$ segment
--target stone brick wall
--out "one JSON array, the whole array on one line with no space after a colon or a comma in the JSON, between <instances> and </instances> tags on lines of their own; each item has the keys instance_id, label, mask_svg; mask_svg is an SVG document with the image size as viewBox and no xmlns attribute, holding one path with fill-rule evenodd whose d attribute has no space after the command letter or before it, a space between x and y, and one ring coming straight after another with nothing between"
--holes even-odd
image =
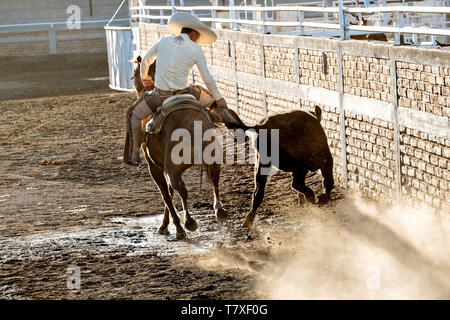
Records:
<instances>
[{"instance_id":1,"label":"stone brick wall","mask_svg":"<svg viewBox=\"0 0 450 320\"><path fill-rule=\"evenodd\" d=\"M295 48L285 48L266 46L264 48L265 74L265 76L269 78L273 78L292 82L296 83L296 79Z\"/></svg>"},{"instance_id":2,"label":"stone brick wall","mask_svg":"<svg viewBox=\"0 0 450 320\"><path fill-rule=\"evenodd\" d=\"M336 180L343 186L358 190L372 198L387 202L402 200L414 206L426 205L446 213L450 213L450 129L449 125L450 95L450 53L430 48L396 47L385 43L305 37L254 34L227 30L217 30L218 40L211 46L203 46L209 67L230 107L236 110L245 122L253 124L270 115L297 110L312 111L317 104L322 110L322 122L334 160L334 172ZM142 48L148 48L147 42L155 42L160 35L167 32L166 26L152 25L153 35L144 34L141 39ZM194 83L203 84L199 73L194 70Z\"/></svg>"},{"instance_id":3,"label":"stone brick wall","mask_svg":"<svg viewBox=\"0 0 450 320\"><path fill-rule=\"evenodd\" d=\"M263 102L263 90L258 90L244 84L238 84L238 106L239 114L243 120L252 125L256 123L265 117L264 107Z\"/></svg>"},{"instance_id":4,"label":"stone brick wall","mask_svg":"<svg viewBox=\"0 0 450 320\"><path fill-rule=\"evenodd\" d=\"M427 112L443 116L450 117L450 63L447 67L434 65L412 63L397 61L397 82L399 101L399 106Z\"/></svg>"},{"instance_id":5,"label":"stone brick wall","mask_svg":"<svg viewBox=\"0 0 450 320\"><path fill-rule=\"evenodd\" d=\"M338 91L338 72L336 54L335 52L325 51L322 52L318 50L304 49L299 49L299 61L300 83L302 84L334 90ZM326 62L324 66L324 57L325 55Z\"/></svg>"},{"instance_id":6,"label":"stone brick wall","mask_svg":"<svg viewBox=\"0 0 450 320\"><path fill-rule=\"evenodd\" d=\"M139 31L140 35L140 39L141 53L145 54L159 39L161 37L160 33L156 31L156 28L151 28L151 24L141 24Z\"/></svg>"},{"instance_id":7,"label":"stone brick wall","mask_svg":"<svg viewBox=\"0 0 450 320\"><path fill-rule=\"evenodd\" d=\"M233 61L231 47L231 42L229 41L224 41L219 39L219 40L212 44L212 50L214 53L212 57L213 59L212 63L215 65L225 67L231 69L233 69ZM209 61L208 58L207 61Z\"/></svg>"},{"instance_id":8,"label":"stone brick wall","mask_svg":"<svg viewBox=\"0 0 450 320\"><path fill-rule=\"evenodd\" d=\"M295 97L291 97L278 94L275 92L267 92L266 95L267 108L268 112L268 116L270 116L274 114L288 112L298 109L298 105L296 101Z\"/></svg>"},{"instance_id":9,"label":"stone brick wall","mask_svg":"<svg viewBox=\"0 0 450 320\"><path fill-rule=\"evenodd\" d=\"M237 71L243 72L256 75L262 75L262 66L261 57L262 53L261 46L252 43L236 42L235 47L236 45L236 67Z\"/></svg>"},{"instance_id":10,"label":"stone brick wall","mask_svg":"<svg viewBox=\"0 0 450 320\"><path fill-rule=\"evenodd\" d=\"M396 171L394 137L393 123L374 118L370 118L354 112L346 112L346 137L348 166L348 177L349 187L360 190L372 198L388 202L395 198L396 182Z\"/></svg>"},{"instance_id":11,"label":"stone brick wall","mask_svg":"<svg viewBox=\"0 0 450 320\"><path fill-rule=\"evenodd\" d=\"M391 101L391 82L389 60L380 58L362 56L358 56L343 54L344 93L348 93L354 95L371 98L387 102L387 101Z\"/></svg>"},{"instance_id":12,"label":"stone brick wall","mask_svg":"<svg viewBox=\"0 0 450 320\"><path fill-rule=\"evenodd\" d=\"M402 160L401 174L402 178L402 196L410 204L414 206L419 206L422 202L432 207L441 208L446 212L450 212L449 192L450 184L450 141L445 139L429 135L427 133L403 127L401 131L401 141L402 143L400 147Z\"/></svg>"}]
</instances>

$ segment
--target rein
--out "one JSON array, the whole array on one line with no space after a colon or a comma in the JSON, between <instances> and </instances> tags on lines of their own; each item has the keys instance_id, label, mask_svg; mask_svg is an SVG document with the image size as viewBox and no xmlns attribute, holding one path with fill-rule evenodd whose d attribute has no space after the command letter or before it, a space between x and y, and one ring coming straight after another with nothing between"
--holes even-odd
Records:
<instances>
[{"instance_id":1,"label":"rein","mask_svg":"<svg viewBox=\"0 0 450 320\"><path fill-rule=\"evenodd\" d=\"M154 83L152 80L151 83L149 86L145 86L144 84L144 88L138 93L145 93L146 91L150 91L152 86L154 85Z\"/></svg>"}]
</instances>

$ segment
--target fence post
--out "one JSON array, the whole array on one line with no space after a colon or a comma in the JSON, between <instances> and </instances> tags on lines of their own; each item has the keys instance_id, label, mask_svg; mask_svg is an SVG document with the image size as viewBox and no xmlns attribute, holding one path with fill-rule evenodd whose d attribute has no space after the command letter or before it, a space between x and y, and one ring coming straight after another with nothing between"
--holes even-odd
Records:
<instances>
[{"instance_id":1,"label":"fence post","mask_svg":"<svg viewBox=\"0 0 450 320\"><path fill-rule=\"evenodd\" d=\"M337 47L337 54L338 74L339 96L339 117L341 136L341 156L342 160L341 164L342 166L343 184L344 188L348 188L348 173L347 162L346 139L345 112L344 108L343 99L344 91L343 74L343 70L342 55L343 57L342 48L342 42L340 41Z\"/></svg>"},{"instance_id":2,"label":"fence post","mask_svg":"<svg viewBox=\"0 0 450 320\"><path fill-rule=\"evenodd\" d=\"M417 34L413 34L412 36L413 44L416 45L418 44L418 36ZM416 27L416 23L412 23L412 26L413 28Z\"/></svg>"},{"instance_id":3,"label":"fence post","mask_svg":"<svg viewBox=\"0 0 450 320\"><path fill-rule=\"evenodd\" d=\"M431 35L431 44L432 46L435 45L436 37L436 35ZM433 28L433 25L430 25L430 28Z\"/></svg>"},{"instance_id":4,"label":"fence post","mask_svg":"<svg viewBox=\"0 0 450 320\"><path fill-rule=\"evenodd\" d=\"M236 62L236 44L235 40L232 40L231 45L232 43L231 53L232 57L233 71L234 77L235 97L236 112L239 116L239 103L238 84Z\"/></svg>"},{"instance_id":5,"label":"fence post","mask_svg":"<svg viewBox=\"0 0 450 320\"><path fill-rule=\"evenodd\" d=\"M231 10L229 11L230 19L238 20L237 19L236 10ZM231 22L231 28L234 30L239 30L239 27L237 23L233 22L232 24ZM234 0L229 0L229 6L234 8L235 4Z\"/></svg>"},{"instance_id":6,"label":"fence post","mask_svg":"<svg viewBox=\"0 0 450 320\"><path fill-rule=\"evenodd\" d=\"M265 82L265 65L264 46L264 36L262 36L262 41L260 49L261 55L261 74L263 81L264 84ZM266 91L267 90L263 89L263 106L264 114L267 118L268 113L267 98Z\"/></svg>"},{"instance_id":7,"label":"fence post","mask_svg":"<svg viewBox=\"0 0 450 320\"><path fill-rule=\"evenodd\" d=\"M403 15L400 11L397 11L397 16L398 24L394 23L394 26L398 26L396 27L401 28L404 26ZM395 43L398 44L403 44L402 37L401 38L401 33L399 30L399 32L394 34L395 39Z\"/></svg>"},{"instance_id":8,"label":"fence post","mask_svg":"<svg viewBox=\"0 0 450 320\"><path fill-rule=\"evenodd\" d=\"M396 32L395 34L394 32L394 43L396 44L400 44L400 32ZM394 22L393 25L394 29L396 27L400 27L398 25L398 22Z\"/></svg>"},{"instance_id":9,"label":"fence post","mask_svg":"<svg viewBox=\"0 0 450 320\"><path fill-rule=\"evenodd\" d=\"M400 137L400 130L398 116L398 102L397 81L397 77L396 62L395 55L391 47L389 51L390 61L391 83L392 83L391 90L393 108L394 132L394 142L395 154L396 176L396 197L398 201L400 201L402 192L401 171Z\"/></svg>"},{"instance_id":10,"label":"fence post","mask_svg":"<svg viewBox=\"0 0 450 320\"><path fill-rule=\"evenodd\" d=\"M262 30L261 30L264 35L267 31L265 24L265 23L267 19L267 13L268 12L264 11L262 13Z\"/></svg>"},{"instance_id":11,"label":"fence post","mask_svg":"<svg viewBox=\"0 0 450 320\"><path fill-rule=\"evenodd\" d=\"M302 24L304 21L304 13L303 11L299 11L298 16L299 14L299 28L298 32L300 36L303 36L304 34L304 29L302 25Z\"/></svg>"},{"instance_id":12,"label":"fence post","mask_svg":"<svg viewBox=\"0 0 450 320\"><path fill-rule=\"evenodd\" d=\"M57 52L56 41L56 37L55 30L53 24L50 24L48 32L49 48L49 53L52 54L56 54Z\"/></svg>"},{"instance_id":13,"label":"fence post","mask_svg":"<svg viewBox=\"0 0 450 320\"><path fill-rule=\"evenodd\" d=\"M214 9L212 10L211 11L211 15L213 19L212 24L211 24L213 29L217 28L216 27L216 24L214 20L216 19L216 10Z\"/></svg>"},{"instance_id":14,"label":"fence post","mask_svg":"<svg viewBox=\"0 0 450 320\"><path fill-rule=\"evenodd\" d=\"M300 87L300 73L299 56L299 52L300 48L296 46L295 47L295 63L296 73L295 73L297 89L298 88ZM301 109L301 104L300 97L297 92L296 94L296 104L298 109ZM299 90L296 91L298 92Z\"/></svg>"},{"instance_id":15,"label":"fence post","mask_svg":"<svg viewBox=\"0 0 450 320\"><path fill-rule=\"evenodd\" d=\"M328 13L323 13L324 21L326 23L328 23L329 22L328 17ZM322 0L322 6L323 8L328 7L328 0Z\"/></svg>"},{"instance_id":16,"label":"fence post","mask_svg":"<svg viewBox=\"0 0 450 320\"><path fill-rule=\"evenodd\" d=\"M341 40L348 40L347 27L347 19L345 15L345 10L343 6L343 0L339 0L339 16L340 30L340 34Z\"/></svg>"}]
</instances>

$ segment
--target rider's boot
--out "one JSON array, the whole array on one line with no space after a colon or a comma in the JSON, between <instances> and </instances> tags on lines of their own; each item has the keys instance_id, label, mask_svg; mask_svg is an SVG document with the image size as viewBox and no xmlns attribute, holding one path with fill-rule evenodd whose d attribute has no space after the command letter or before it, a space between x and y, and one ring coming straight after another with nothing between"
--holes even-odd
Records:
<instances>
[{"instance_id":1,"label":"rider's boot","mask_svg":"<svg viewBox=\"0 0 450 320\"><path fill-rule=\"evenodd\" d=\"M141 127L141 119L140 119L133 113L132 117L131 118L131 122L132 138L133 142L131 155L129 160L129 164L133 165L138 166L140 162L140 157L139 152L142 140Z\"/></svg>"},{"instance_id":2,"label":"rider's boot","mask_svg":"<svg viewBox=\"0 0 450 320\"><path fill-rule=\"evenodd\" d=\"M147 104L146 100L144 97L132 110L130 121L132 144L131 143L132 148L128 159L127 164L138 166L140 162L139 149L140 151L142 140L142 124L141 120L150 117L154 114L150 108Z\"/></svg>"}]
</instances>

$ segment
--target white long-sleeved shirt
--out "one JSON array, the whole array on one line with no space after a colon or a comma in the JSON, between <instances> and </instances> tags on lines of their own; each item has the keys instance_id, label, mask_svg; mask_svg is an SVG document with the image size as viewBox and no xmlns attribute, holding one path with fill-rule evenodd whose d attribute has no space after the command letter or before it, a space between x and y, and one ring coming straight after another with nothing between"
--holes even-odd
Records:
<instances>
[{"instance_id":1,"label":"white long-sleeved shirt","mask_svg":"<svg viewBox=\"0 0 450 320\"><path fill-rule=\"evenodd\" d=\"M198 70L205 84L215 100L219 100L221 96L220 92L217 87L216 83L209 71L206 63L206 59L202 50L201 46L191 40L187 34L181 34L178 36L164 36L151 48L145 56L142 61L140 70L142 79L146 79L149 67L156 59L156 73L154 81L155 87L164 90L179 90L187 88L189 85L188 77L194 65L197 65Z\"/></svg>"}]
</instances>

